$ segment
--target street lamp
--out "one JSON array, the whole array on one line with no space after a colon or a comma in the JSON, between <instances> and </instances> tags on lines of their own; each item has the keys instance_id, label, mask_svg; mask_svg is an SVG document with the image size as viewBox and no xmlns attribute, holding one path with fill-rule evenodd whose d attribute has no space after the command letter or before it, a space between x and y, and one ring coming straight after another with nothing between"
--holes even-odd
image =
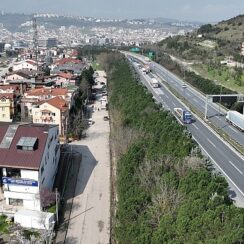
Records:
<instances>
[{"instance_id":1,"label":"street lamp","mask_svg":"<svg viewBox=\"0 0 244 244\"><path fill-rule=\"evenodd\" d=\"M221 114L221 103L222 97L221 99L222 91L222 86L220 83L220 93L219 106L219 117Z\"/></svg>"}]
</instances>

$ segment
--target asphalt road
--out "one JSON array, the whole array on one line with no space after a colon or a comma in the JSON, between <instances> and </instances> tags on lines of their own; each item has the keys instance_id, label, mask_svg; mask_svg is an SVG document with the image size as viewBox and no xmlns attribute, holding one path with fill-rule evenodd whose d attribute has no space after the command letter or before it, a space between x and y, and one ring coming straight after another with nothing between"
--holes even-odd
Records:
<instances>
[{"instance_id":1,"label":"asphalt road","mask_svg":"<svg viewBox=\"0 0 244 244\"><path fill-rule=\"evenodd\" d=\"M230 195L233 200L235 200L238 206L244 207L244 160L242 156L237 153L215 133L202 121L196 118L195 122L186 126L189 131L200 146L205 154L212 160L218 170L221 171L227 180L230 186ZM173 112L173 108L178 107L188 109L165 87L162 83L160 88L154 88L150 85L151 75L144 74L134 65L135 68L140 75L141 81L151 92L158 103L161 103L164 108Z\"/></svg>"},{"instance_id":2,"label":"asphalt road","mask_svg":"<svg viewBox=\"0 0 244 244\"><path fill-rule=\"evenodd\" d=\"M206 97L201 93L196 90L192 87L187 84L185 89L181 86L186 83L176 76L160 65L152 61L153 70L159 77L165 81L175 90L181 95L187 99L189 103L193 106L200 112L203 114L205 113L205 109ZM244 134L234 127L227 123L225 119L225 115L227 110L222 109L216 104L210 103L208 107L208 113L207 113L209 121L216 126L220 128L234 140L240 144L240 145L244 146ZM142 60L145 59L137 55L135 57Z\"/></svg>"}]
</instances>

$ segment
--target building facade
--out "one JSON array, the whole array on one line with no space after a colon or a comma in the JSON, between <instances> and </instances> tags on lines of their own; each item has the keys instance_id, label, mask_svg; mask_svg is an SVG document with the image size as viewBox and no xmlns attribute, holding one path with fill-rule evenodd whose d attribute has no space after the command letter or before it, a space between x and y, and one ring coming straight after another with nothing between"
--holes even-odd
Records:
<instances>
[{"instance_id":1,"label":"building facade","mask_svg":"<svg viewBox=\"0 0 244 244\"><path fill-rule=\"evenodd\" d=\"M0 93L0 121L3 122L12 122L15 112L15 100L14 102L15 97L14 93Z\"/></svg>"},{"instance_id":2,"label":"building facade","mask_svg":"<svg viewBox=\"0 0 244 244\"><path fill-rule=\"evenodd\" d=\"M60 126L59 127L59 134L61 137L65 137L67 132L68 119L69 113L69 108L67 103L64 99L59 97L56 97L49 100L39 102L32 106L32 111L33 123L51 124Z\"/></svg>"},{"instance_id":3,"label":"building facade","mask_svg":"<svg viewBox=\"0 0 244 244\"><path fill-rule=\"evenodd\" d=\"M52 191L53 186L58 166L60 154L58 134L58 127L56 126L28 124L7 124L3 125L0 125L0 164L1 186L4 196L7 205L19 206L25 209L36 210L40 211L42 208L42 202L43 196L40 194L43 187Z\"/></svg>"}]
</instances>

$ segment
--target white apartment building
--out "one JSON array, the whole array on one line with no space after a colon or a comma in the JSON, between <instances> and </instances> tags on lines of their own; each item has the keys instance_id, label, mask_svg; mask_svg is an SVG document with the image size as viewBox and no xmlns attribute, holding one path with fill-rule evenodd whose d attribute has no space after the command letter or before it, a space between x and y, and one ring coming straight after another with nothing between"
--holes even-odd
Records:
<instances>
[{"instance_id":1,"label":"white apartment building","mask_svg":"<svg viewBox=\"0 0 244 244\"><path fill-rule=\"evenodd\" d=\"M58 126L50 125L24 124L5 124L0 126L0 175L2 191L7 205L20 206L24 209L36 210L40 211L42 209L40 192L43 187L47 189L52 190L58 166L60 156L60 152L58 134Z\"/></svg>"}]
</instances>

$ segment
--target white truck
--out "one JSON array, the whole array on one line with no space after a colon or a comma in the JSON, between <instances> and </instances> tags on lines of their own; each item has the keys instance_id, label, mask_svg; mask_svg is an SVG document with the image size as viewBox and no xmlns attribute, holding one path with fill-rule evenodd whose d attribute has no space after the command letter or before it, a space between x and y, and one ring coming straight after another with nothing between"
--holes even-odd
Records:
<instances>
[{"instance_id":1,"label":"white truck","mask_svg":"<svg viewBox=\"0 0 244 244\"><path fill-rule=\"evenodd\" d=\"M155 78L151 78L151 84L153 88L158 88L159 86L159 81Z\"/></svg>"},{"instance_id":2,"label":"white truck","mask_svg":"<svg viewBox=\"0 0 244 244\"><path fill-rule=\"evenodd\" d=\"M236 111L234 111L230 110L229 112L228 110L226 117L226 121L228 122L237 128L241 131L244 131L244 115Z\"/></svg>"}]
</instances>

